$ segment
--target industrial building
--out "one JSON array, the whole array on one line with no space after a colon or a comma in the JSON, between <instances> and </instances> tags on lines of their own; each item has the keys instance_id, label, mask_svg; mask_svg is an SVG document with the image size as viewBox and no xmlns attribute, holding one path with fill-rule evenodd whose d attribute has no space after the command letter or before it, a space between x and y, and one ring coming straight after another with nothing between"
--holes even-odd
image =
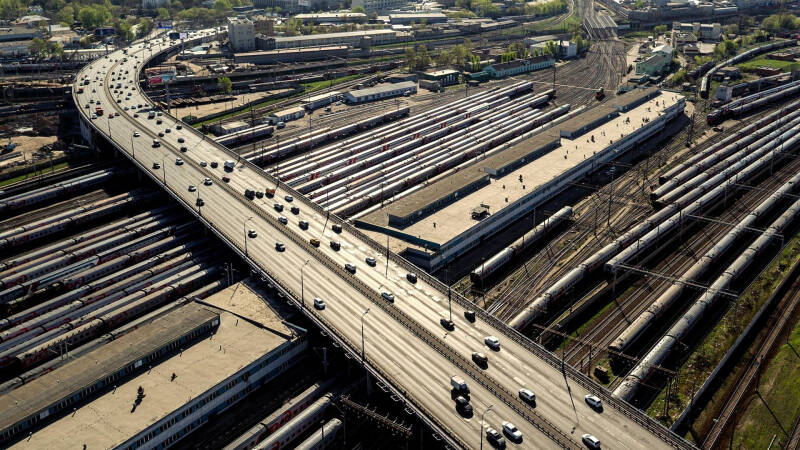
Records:
<instances>
[{"instance_id":1,"label":"industrial building","mask_svg":"<svg viewBox=\"0 0 800 450\"><path fill-rule=\"evenodd\" d=\"M502 78L513 75L535 71L554 66L555 62L553 58L549 56L538 56L526 59L520 59L504 63L489 65L482 71L492 78Z\"/></svg>"},{"instance_id":2,"label":"industrial building","mask_svg":"<svg viewBox=\"0 0 800 450\"><path fill-rule=\"evenodd\" d=\"M244 17L227 17L228 31L228 35L232 50L236 52L245 51L251 51L255 49L255 38L254 25L252 21Z\"/></svg>"},{"instance_id":3,"label":"industrial building","mask_svg":"<svg viewBox=\"0 0 800 450\"><path fill-rule=\"evenodd\" d=\"M409 3L407 0L353 0L351 4L351 8L362 7L366 13L377 12L384 12L399 9Z\"/></svg>"},{"instance_id":4,"label":"industrial building","mask_svg":"<svg viewBox=\"0 0 800 450\"><path fill-rule=\"evenodd\" d=\"M646 74L652 76L660 75L668 71L672 61L673 48L670 45L664 44L653 48L649 55L644 59L636 63L636 74Z\"/></svg>"},{"instance_id":5,"label":"industrial building","mask_svg":"<svg viewBox=\"0 0 800 450\"><path fill-rule=\"evenodd\" d=\"M460 72L456 70L448 69L443 69L445 70L440 70L422 73L421 76L422 80L426 80L436 82L441 86L447 86L454 85L459 83L460 76Z\"/></svg>"},{"instance_id":6,"label":"industrial building","mask_svg":"<svg viewBox=\"0 0 800 450\"><path fill-rule=\"evenodd\" d=\"M269 115L269 118L273 125L279 122L284 122L284 123L304 117L306 112L305 108L301 106L298 106L275 112Z\"/></svg>"},{"instance_id":7,"label":"industrial building","mask_svg":"<svg viewBox=\"0 0 800 450\"><path fill-rule=\"evenodd\" d=\"M298 14L294 18L301 21L306 24L331 24L354 23L365 23L367 20L367 15L363 13L347 12L337 12L333 13Z\"/></svg>"},{"instance_id":8,"label":"industrial building","mask_svg":"<svg viewBox=\"0 0 800 450\"><path fill-rule=\"evenodd\" d=\"M214 134L218 136L225 135L233 133L247 129L250 125L246 122L242 121L234 121L228 122L215 124L211 126L211 130Z\"/></svg>"},{"instance_id":9,"label":"industrial building","mask_svg":"<svg viewBox=\"0 0 800 450\"><path fill-rule=\"evenodd\" d=\"M249 64L264 65L278 63L285 63L315 61L336 58L347 58L349 46L344 45L331 46L306 48L297 48L274 50L261 50L252 52L234 53L234 60L236 64L251 63ZM256 36L256 46L260 48L264 38Z\"/></svg>"},{"instance_id":10,"label":"industrial building","mask_svg":"<svg viewBox=\"0 0 800 450\"><path fill-rule=\"evenodd\" d=\"M417 92L417 84L410 81L405 82L380 84L370 88L347 91L344 95L345 101L349 103L362 103L376 100L404 95L413 94Z\"/></svg>"},{"instance_id":11,"label":"industrial building","mask_svg":"<svg viewBox=\"0 0 800 450\"><path fill-rule=\"evenodd\" d=\"M672 32L690 33L697 36L702 41L719 41L722 35L722 29L720 23L702 24L699 22L687 23L673 22L672 27Z\"/></svg>"},{"instance_id":12,"label":"industrial building","mask_svg":"<svg viewBox=\"0 0 800 450\"><path fill-rule=\"evenodd\" d=\"M337 101L342 100L343 96L341 92L337 91L331 91L326 93L307 98L302 101L303 105L306 109L313 110L329 105Z\"/></svg>"},{"instance_id":13,"label":"industrial building","mask_svg":"<svg viewBox=\"0 0 800 450\"><path fill-rule=\"evenodd\" d=\"M577 45L570 41L552 41L538 42L531 45L531 53L535 49L541 50L546 48L549 42L555 42L558 46L558 55L554 55L563 59L567 59L572 58L577 56Z\"/></svg>"},{"instance_id":14,"label":"industrial building","mask_svg":"<svg viewBox=\"0 0 800 450\"><path fill-rule=\"evenodd\" d=\"M372 45L380 45L394 42L397 36L397 32L392 30L378 29L380 30L369 30L348 32L293 36L274 37L274 48L278 49L287 48L312 47L346 45L353 47L361 46L363 40L367 39Z\"/></svg>"},{"instance_id":15,"label":"industrial building","mask_svg":"<svg viewBox=\"0 0 800 450\"><path fill-rule=\"evenodd\" d=\"M389 14L389 20L392 25L396 25L425 24L429 25L436 24L446 23L448 20L446 15L442 13L432 12L427 12L423 13L405 13Z\"/></svg>"},{"instance_id":16,"label":"industrial building","mask_svg":"<svg viewBox=\"0 0 800 450\"><path fill-rule=\"evenodd\" d=\"M464 253L560 193L574 182L628 151L662 129L666 123L684 112L685 100L681 95L649 88L635 90L567 120L440 180L436 181L385 206L356 219L355 224L380 240L376 234L388 234L397 239L391 248L430 270L434 270Z\"/></svg>"},{"instance_id":17,"label":"industrial building","mask_svg":"<svg viewBox=\"0 0 800 450\"><path fill-rule=\"evenodd\" d=\"M0 397L0 432L5 446L12 444L11 448L162 448L172 445L218 414L228 409L251 392L303 358L307 341L287 327L248 281L233 285L201 302L192 302L169 313L60 367L53 371Z\"/></svg>"}]
</instances>

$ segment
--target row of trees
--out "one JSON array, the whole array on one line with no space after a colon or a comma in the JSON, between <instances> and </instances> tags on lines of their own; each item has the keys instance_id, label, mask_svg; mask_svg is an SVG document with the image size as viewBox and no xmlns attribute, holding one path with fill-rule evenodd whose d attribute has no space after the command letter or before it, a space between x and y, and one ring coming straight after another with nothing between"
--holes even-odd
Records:
<instances>
[{"instance_id":1,"label":"row of trees","mask_svg":"<svg viewBox=\"0 0 800 450\"><path fill-rule=\"evenodd\" d=\"M32 40L28 47L31 56L44 59L50 57L60 58L63 54L64 51L62 46L56 42L46 41L37 37Z\"/></svg>"},{"instance_id":2,"label":"row of trees","mask_svg":"<svg viewBox=\"0 0 800 450\"><path fill-rule=\"evenodd\" d=\"M525 4L524 9L524 13L527 15L548 16L560 14L568 11L569 7L566 0L551 0L551 1L540 3Z\"/></svg>"},{"instance_id":3,"label":"row of trees","mask_svg":"<svg viewBox=\"0 0 800 450\"><path fill-rule=\"evenodd\" d=\"M800 19L794 15L790 14L777 14L769 16L762 21L761 27L771 32L774 32L782 30L795 30L800 28Z\"/></svg>"}]
</instances>

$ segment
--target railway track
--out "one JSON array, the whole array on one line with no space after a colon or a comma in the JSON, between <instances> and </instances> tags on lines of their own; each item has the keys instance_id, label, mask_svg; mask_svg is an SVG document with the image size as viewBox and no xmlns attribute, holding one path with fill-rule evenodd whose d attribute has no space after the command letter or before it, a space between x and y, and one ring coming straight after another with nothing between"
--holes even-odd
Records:
<instances>
[{"instance_id":1,"label":"railway track","mask_svg":"<svg viewBox=\"0 0 800 450\"><path fill-rule=\"evenodd\" d=\"M34 222L79 206L84 206L96 201L104 199L110 196L105 190L101 188L61 202L45 206L2 221L0 221L0 231L4 231L12 229L25 224Z\"/></svg>"},{"instance_id":2,"label":"railway track","mask_svg":"<svg viewBox=\"0 0 800 450\"><path fill-rule=\"evenodd\" d=\"M778 340L783 334L800 304L800 279L795 279L776 307L776 311L780 311L779 315L770 322L765 324L764 329L768 331L761 341L758 349L749 360L747 367L739 379L723 408L716 417L702 444L702 449L709 449L716 448L731 421L736 415L744 410L744 406L748 401L752 386L756 382L766 360L776 347L782 345L782 341ZM800 428L796 423L785 449L797 449L800 444ZM795 272L794 267L789 273Z\"/></svg>"},{"instance_id":3,"label":"railway track","mask_svg":"<svg viewBox=\"0 0 800 450\"><path fill-rule=\"evenodd\" d=\"M711 222L696 233L686 242L684 251L680 249L669 257L663 259L664 263L653 268L654 272L670 276L679 277L695 262L697 257L704 253L732 228L730 224L738 222L789 178L800 170L800 161L792 160L773 176L767 178L758 189L750 191L716 218L721 222ZM601 316L581 337L583 342L592 342L595 347L606 348L630 322L650 305L670 284L669 280L657 277L650 277L647 282L639 285L634 290L615 299L616 307ZM589 350L582 343L567 344L565 360L574 367L588 356Z\"/></svg>"}]
</instances>

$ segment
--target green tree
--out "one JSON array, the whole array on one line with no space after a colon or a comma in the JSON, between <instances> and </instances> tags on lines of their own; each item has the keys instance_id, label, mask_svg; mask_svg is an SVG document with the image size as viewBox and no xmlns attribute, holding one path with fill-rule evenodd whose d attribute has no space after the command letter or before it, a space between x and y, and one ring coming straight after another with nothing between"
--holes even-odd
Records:
<instances>
[{"instance_id":1,"label":"green tree","mask_svg":"<svg viewBox=\"0 0 800 450\"><path fill-rule=\"evenodd\" d=\"M450 51L445 50L441 50L436 57L436 66L447 66L451 64L453 60L453 57Z\"/></svg>"},{"instance_id":2,"label":"green tree","mask_svg":"<svg viewBox=\"0 0 800 450\"><path fill-rule=\"evenodd\" d=\"M144 17L139 19L137 26L137 33L138 37L143 37L147 35L152 31L154 27L154 22L149 18Z\"/></svg>"},{"instance_id":3,"label":"green tree","mask_svg":"<svg viewBox=\"0 0 800 450\"><path fill-rule=\"evenodd\" d=\"M351 12L356 13L364 13L365 15L365 10L361 5L354 7L351 10Z\"/></svg>"},{"instance_id":4,"label":"green tree","mask_svg":"<svg viewBox=\"0 0 800 450\"><path fill-rule=\"evenodd\" d=\"M214 4L214 8L216 11L221 13L224 12L230 11L232 8L231 2L228 0L216 0Z\"/></svg>"},{"instance_id":5,"label":"green tree","mask_svg":"<svg viewBox=\"0 0 800 450\"><path fill-rule=\"evenodd\" d=\"M14 19L25 14L27 6L20 0L0 0L0 19Z\"/></svg>"},{"instance_id":6,"label":"green tree","mask_svg":"<svg viewBox=\"0 0 800 450\"><path fill-rule=\"evenodd\" d=\"M405 60L409 70L414 70L416 62L416 53L413 47L409 47L405 49Z\"/></svg>"},{"instance_id":7,"label":"green tree","mask_svg":"<svg viewBox=\"0 0 800 450\"><path fill-rule=\"evenodd\" d=\"M166 8L162 7L161 7L157 9L157 18L160 19L168 19L171 17L169 12Z\"/></svg>"},{"instance_id":8,"label":"green tree","mask_svg":"<svg viewBox=\"0 0 800 450\"><path fill-rule=\"evenodd\" d=\"M75 16L75 9L71 6L68 5L59 10L59 11L56 15L56 20L60 23L69 26L74 22Z\"/></svg>"},{"instance_id":9,"label":"green tree","mask_svg":"<svg viewBox=\"0 0 800 450\"><path fill-rule=\"evenodd\" d=\"M46 51L51 57L61 59L64 53L63 46L57 42L47 41L47 46Z\"/></svg>"},{"instance_id":10,"label":"green tree","mask_svg":"<svg viewBox=\"0 0 800 450\"><path fill-rule=\"evenodd\" d=\"M40 38L36 37L28 45L28 50L31 55L37 58L43 58L46 54L46 44L44 40Z\"/></svg>"},{"instance_id":11,"label":"green tree","mask_svg":"<svg viewBox=\"0 0 800 450\"><path fill-rule=\"evenodd\" d=\"M667 25L661 24L663 25L658 25L653 28L653 30L654 34L658 35L659 34L663 34L667 32Z\"/></svg>"},{"instance_id":12,"label":"green tree","mask_svg":"<svg viewBox=\"0 0 800 450\"><path fill-rule=\"evenodd\" d=\"M230 78L226 77L220 77L222 78L218 78L218 87L221 92L226 93L226 94L231 92L232 88L232 83Z\"/></svg>"},{"instance_id":13,"label":"green tree","mask_svg":"<svg viewBox=\"0 0 800 450\"><path fill-rule=\"evenodd\" d=\"M109 23L112 17L111 13L105 5L101 5L92 5L84 7L78 12L78 18L84 26L90 28L103 26Z\"/></svg>"},{"instance_id":14,"label":"green tree","mask_svg":"<svg viewBox=\"0 0 800 450\"><path fill-rule=\"evenodd\" d=\"M520 42L514 42L508 46L508 53L513 53L515 59L520 59L528 57L528 51L526 47Z\"/></svg>"}]
</instances>

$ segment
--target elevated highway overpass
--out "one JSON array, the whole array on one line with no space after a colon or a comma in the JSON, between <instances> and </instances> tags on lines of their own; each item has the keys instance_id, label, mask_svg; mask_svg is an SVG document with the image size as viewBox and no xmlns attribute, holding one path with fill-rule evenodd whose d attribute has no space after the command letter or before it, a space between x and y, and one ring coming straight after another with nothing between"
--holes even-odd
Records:
<instances>
[{"instance_id":1,"label":"elevated highway overpass","mask_svg":"<svg viewBox=\"0 0 800 450\"><path fill-rule=\"evenodd\" d=\"M550 353L455 293L451 294L454 331L446 331L438 321L448 315L448 290L446 286L311 202L246 161L238 162L231 173L223 171L223 160L236 158L235 154L167 114L149 120L151 104L138 86L139 74L148 60L175 51L176 43L161 36L95 60L77 75L73 95L81 115L81 132L91 142L106 139L143 172L157 182L205 226L239 254L265 279L270 279L314 321L357 360L363 359L367 369L406 401L408 406L455 447L474 448L480 447L481 418L490 406L483 425L500 430L502 421L512 421L523 432L523 441L508 447L531 448L584 448L580 438L585 432L598 437L605 448L626 449L694 448L688 443L625 402L613 398L610 393ZM461 375L470 385L475 416L467 418L456 413L448 382L452 375ZM274 198L248 200L243 194L246 188L262 190L278 186ZM216 37L214 29L190 33L186 46ZM590 408L582 398L592 392L604 401L605 409L601 413ZM523 403L516 394L522 386L536 392L536 407ZM473 351L489 354L489 368L482 370L469 359ZM482 341L491 334L500 338L501 350L490 351ZM328 308L319 311L309 307L313 297L325 299ZM462 313L469 308L477 311L477 320L469 322ZM381 292L392 292L396 298L392 304L381 297ZM357 266L354 275L343 268L346 262ZM412 271L419 279L412 285L405 276ZM338 252L328 245L330 239L341 242ZM323 242L318 248L309 243L311 236ZM378 260L374 268L364 261L368 256ZM302 219L310 224L306 231L297 226ZM283 203L284 212L275 211L274 203ZM333 232L332 224L341 224L342 233ZM93 117L98 104L105 114ZM299 206L299 214L289 212L290 206ZM276 243L283 243L286 251L277 251ZM256 238L247 237L250 229L257 232ZM278 220L282 215L288 219L285 225ZM188 190L189 184L197 187L196 193Z\"/></svg>"}]
</instances>

